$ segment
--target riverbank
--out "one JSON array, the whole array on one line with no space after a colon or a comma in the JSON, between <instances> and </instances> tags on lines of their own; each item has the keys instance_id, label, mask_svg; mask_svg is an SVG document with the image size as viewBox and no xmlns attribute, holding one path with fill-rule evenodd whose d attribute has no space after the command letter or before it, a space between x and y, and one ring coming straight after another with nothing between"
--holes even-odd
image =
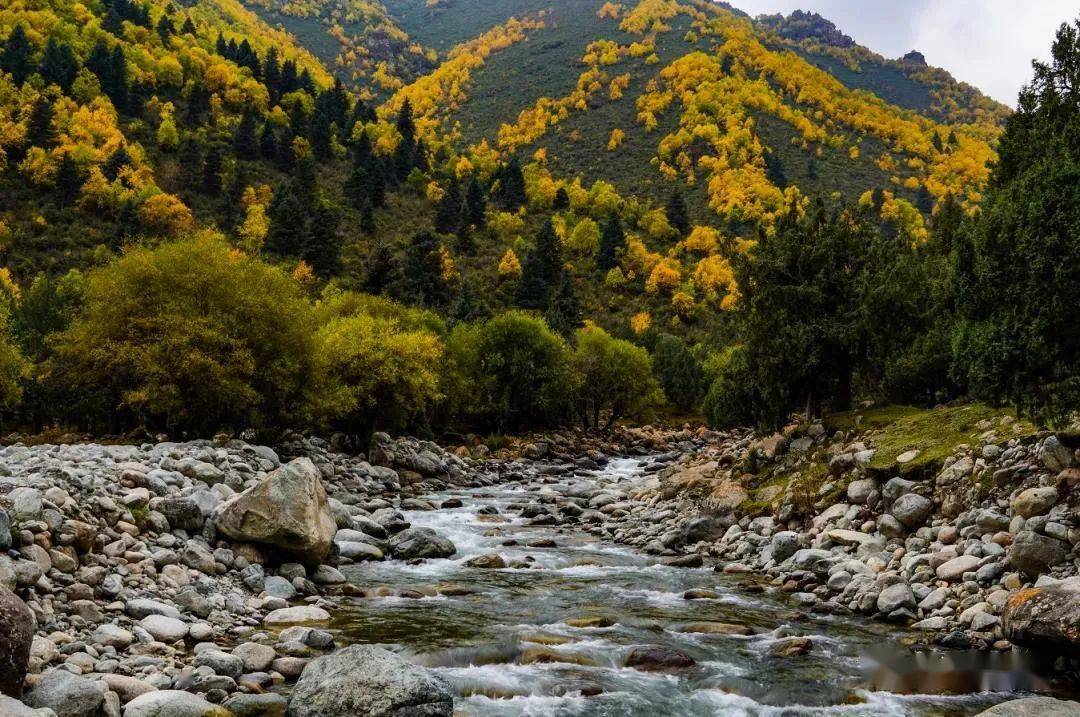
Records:
<instances>
[{"instance_id":1,"label":"riverbank","mask_svg":"<svg viewBox=\"0 0 1080 717\"><path fill-rule=\"evenodd\" d=\"M544 564L562 548L557 534L568 531L634 547L629 567L673 571L674 613L751 632L765 642L800 636L775 633L782 621L749 625L724 612L733 579L709 571L757 575L746 587L796 616L852 614L889 618L889 632L939 616L946 622L941 645L1006 648L1007 573L982 581L982 566L1011 561L1012 545L1001 556L960 517L944 518L932 507L923 524L892 537L884 534L898 498L928 492L909 472L910 491L887 498L871 496L892 491L860 449L834 462L849 468L819 486L819 500L787 502L780 492L773 516L739 514L748 509L766 512L754 475L775 481L778 468L819 465L821 456L845 456L857 446L812 427L777 438L694 430L635 429L606 434L570 432L515 442L492 452L480 444L446 451L431 443L381 436L368 461L337 453L323 440L297 439L274 450L237 441L147 444L142 446L9 446L0 453L0 542L0 583L20 596L0 640L0 653L28 658L26 682L16 666L0 665L0 691L12 694L25 685L25 709L6 703L10 714L91 716L379 714L395 705L423 704L431 715L451 714L455 698L469 693L449 676L418 668L391 651L342 647L351 641L399 644L402 640L358 638L334 620L385 600L419 604L469 602L477 591L452 580L409 581L376 579L384 571L445 565L474 571L589 570L605 566ZM476 553L474 544L454 544L447 526L428 527L423 516L450 515L462 510L490 533L475 540L500 541L500 549ZM1050 473L1023 467L1054 448L1047 436L1024 437L1002 450L1025 481L1043 482ZM917 573L949 546L980 563L953 581ZM1073 519L1067 497L1018 527L1045 537ZM643 456L632 480L620 480L612 455ZM502 543L508 530L551 531L550 542L532 534L522 548ZM1040 578L1022 576L1016 588L1076 572L1061 561ZM851 495L859 480L876 486L862 502L832 503L835 495ZM520 502L484 505L495 489L519 493ZM904 584L912 597L886 612L888 597ZM938 590L945 601L937 609L920 604ZM400 672L409 677L391 689L384 675ZM662 634L676 634L687 619L672 619ZM1046 587L1028 605L1054 599ZM870 538L844 540L838 531L857 532ZM977 614L1000 618L995 623L974 623ZM602 618L582 605L582 619ZM683 659L657 652L648 659ZM619 670L631 657L617 653ZM959 525L954 541L945 529Z\"/></svg>"}]
</instances>

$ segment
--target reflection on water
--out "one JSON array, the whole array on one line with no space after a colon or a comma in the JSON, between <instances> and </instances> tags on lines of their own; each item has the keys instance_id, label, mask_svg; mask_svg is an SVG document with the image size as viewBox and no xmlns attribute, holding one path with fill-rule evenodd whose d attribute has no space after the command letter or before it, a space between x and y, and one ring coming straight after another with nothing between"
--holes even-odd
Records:
<instances>
[{"instance_id":1,"label":"reflection on water","mask_svg":"<svg viewBox=\"0 0 1080 717\"><path fill-rule=\"evenodd\" d=\"M925 655L911 657L888 626L845 618L807 616L770 597L735 593L728 579L709 570L668 567L630 549L598 541L583 530L525 525L515 507L535 501L537 494L516 486L444 493L433 499L461 498L463 507L406 514L412 525L430 527L456 543L455 558L410 565L396 560L344 568L354 584L387 592L413 587L430 596L417 599L390 597L359 599L335 618L341 641L382 644L436 670L459 692L458 714L480 717L517 715L610 717L723 715L752 717L938 715L972 715L1007 697L1008 692L1042 688L1021 663L980 665ZM671 674L624 667L631 651L642 646L679 650L697 664ZM615 461L594 480L601 482L642 481L635 460ZM507 564L528 560L528 568L484 569L465 567L465 560L486 553L500 553ZM813 645L807 654L783 657L776 645L793 636L809 637ZM716 591L718 599L686 600L683 592L699 587ZM527 547L528 541L553 538L555 547ZM717 623L749 627L752 634L736 634ZM552 503L557 493L544 485L540 499Z\"/></svg>"}]
</instances>

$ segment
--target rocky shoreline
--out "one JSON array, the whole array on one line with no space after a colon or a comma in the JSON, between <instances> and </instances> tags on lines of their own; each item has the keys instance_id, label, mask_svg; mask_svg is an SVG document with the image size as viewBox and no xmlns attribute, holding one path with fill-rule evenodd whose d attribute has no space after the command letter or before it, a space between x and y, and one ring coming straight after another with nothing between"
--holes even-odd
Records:
<instances>
[{"instance_id":1,"label":"rocky shoreline","mask_svg":"<svg viewBox=\"0 0 1080 717\"><path fill-rule=\"evenodd\" d=\"M1077 552L1080 540L1073 488L1080 473L1076 454L1050 435L963 447L934 475L891 475L871 467L872 447L811 425L769 437L698 430L623 429L609 434L569 432L520 441L493 453L477 442L448 451L430 442L379 436L368 460L336 452L331 442L297 437L275 450L234 440L124 445L7 446L0 451L0 692L0 715L47 717L325 716L363 714L452 715L454 693L443 680L388 651L359 645L338 650L328 624L341 599L369 595L338 569L350 563L389 558L414 561L454 555L455 545L428 529L410 527L400 510L432 510L420 496L445 489L540 479L554 486L521 506L521 515L534 525L573 525L688 567L712 565L726 574L747 575L746 589L784 594L805 611L855 614L911 625L913 638L947 646L1002 650L1036 641L1067 653L1076 648L1080 593ZM744 514L757 475L825 461L829 474L814 500L778 492L772 506ZM641 456L648 479L629 488L589 477L615 455ZM977 502L964 490L993 485ZM709 600L707 590L686 599Z\"/></svg>"}]
</instances>

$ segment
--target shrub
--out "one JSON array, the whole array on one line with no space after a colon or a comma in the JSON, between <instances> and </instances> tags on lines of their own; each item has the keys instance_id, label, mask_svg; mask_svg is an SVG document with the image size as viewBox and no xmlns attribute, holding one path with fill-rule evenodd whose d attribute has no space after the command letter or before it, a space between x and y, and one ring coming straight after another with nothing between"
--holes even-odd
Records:
<instances>
[{"instance_id":1,"label":"shrub","mask_svg":"<svg viewBox=\"0 0 1080 717\"><path fill-rule=\"evenodd\" d=\"M70 327L59 335L49 372L75 396L84 396L83 409L98 427L110 416L114 427L122 424L116 411L164 428L209 433L223 427L263 427L292 425L304 417L322 384L314 372L314 339L312 310L297 284L283 271L231 249L220 236L207 232L151 248L134 248L115 262L89 273L84 305Z\"/></svg>"}]
</instances>

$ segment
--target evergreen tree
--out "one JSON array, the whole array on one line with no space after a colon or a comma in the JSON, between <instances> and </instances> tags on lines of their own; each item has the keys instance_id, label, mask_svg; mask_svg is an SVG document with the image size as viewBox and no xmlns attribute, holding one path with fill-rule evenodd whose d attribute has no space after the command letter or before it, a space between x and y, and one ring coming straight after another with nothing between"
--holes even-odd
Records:
<instances>
[{"instance_id":1,"label":"evergreen tree","mask_svg":"<svg viewBox=\"0 0 1080 717\"><path fill-rule=\"evenodd\" d=\"M317 276L326 279L340 272L341 264L342 240L339 230L341 218L340 212L326 201L317 203L311 217L308 229L307 244L304 253L304 258L311 266Z\"/></svg>"},{"instance_id":2,"label":"evergreen tree","mask_svg":"<svg viewBox=\"0 0 1080 717\"><path fill-rule=\"evenodd\" d=\"M670 225L677 230L680 236L685 237L691 231L691 225L685 201L681 192L676 188L670 195L666 207L666 216Z\"/></svg>"},{"instance_id":3,"label":"evergreen tree","mask_svg":"<svg viewBox=\"0 0 1080 717\"><path fill-rule=\"evenodd\" d=\"M483 228L486 223L486 212L487 198L483 187L474 176L469 182L466 194L464 215L468 224L479 229Z\"/></svg>"},{"instance_id":4,"label":"evergreen tree","mask_svg":"<svg viewBox=\"0 0 1080 717\"><path fill-rule=\"evenodd\" d=\"M553 202L553 209L558 212L560 211L564 211L570 208L570 198L564 187L560 186L556 191Z\"/></svg>"},{"instance_id":5,"label":"evergreen tree","mask_svg":"<svg viewBox=\"0 0 1080 717\"><path fill-rule=\"evenodd\" d=\"M362 281L362 285L365 292L375 295L384 295L390 287L400 283L400 266L391 246L386 242L379 242L374 245L367 259Z\"/></svg>"},{"instance_id":6,"label":"evergreen tree","mask_svg":"<svg viewBox=\"0 0 1080 717\"><path fill-rule=\"evenodd\" d=\"M369 237L375 236L377 232L377 227L372 204L369 200L364 202L360 210L360 227L362 232Z\"/></svg>"},{"instance_id":7,"label":"evergreen tree","mask_svg":"<svg viewBox=\"0 0 1080 717\"><path fill-rule=\"evenodd\" d=\"M258 158L260 153L260 144L257 135L257 121L255 115L251 112L244 112L233 136L233 148L238 159L247 160L254 160Z\"/></svg>"},{"instance_id":8,"label":"evergreen tree","mask_svg":"<svg viewBox=\"0 0 1080 717\"><path fill-rule=\"evenodd\" d=\"M997 404L1007 404L1047 425L1063 424L1080 403L1080 287L1080 39L1080 19L1059 28L1047 63L1034 62L1034 78L1020 93L1016 111L1008 120L998 146L999 157L972 231L960 233L961 245L954 247L957 295L960 301L961 321L956 337L956 371L977 398Z\"/></svg>"},{"instance_id":9,"label":"evergreen tree","mask_svg":"<svg viewBox=\"0 0 1080 717\"><path fill-rule=\"evenodd\" d=\"M198 187L202 177L203 160L202 153L202 148L197 135L188 133L180 143L177 161L182 180L182 186L187 189L194 189Z\"/></svg>"},{"instance_id":10,"label":"evergreen tree","mask_svg":"<svg viewBox=\"0 0 1080 717\"><path fill-rule=\"evenodd\" d=\"M945 151L944 145L942 141L939 133L935 131L933 135L932 143L934 148L937 152L942 153Z\"/></svg>"},{"instance_id":11,"label":"evergreen tree","mask_svg":"<svg viewBox=\"0 0 1080 717\"><path fill-rule=\"evenodd\" d=\"M437 235L429 231L420 231L413 235L406 249L403 271L405 295L413 301L423 306L434 307L445 306L449 300L449 286L443 274L441 244Z\"/></svg>"},{"instance_id":12,"label":"evergreen tree","mask_svg":"<svg viewBox=\"0 0 1080 717\"><path fill-rule=\"evenodd\" d=\"M583 325L581 308L572 278L568 271L562 271L558 285L551 299L550 304L545 314L545 319L551 329L564 336L569 337L579 328Z\"/></svg>"},{"instance_id":13,"label":"evergreen tree","mask_svg":"<svg viewBox=\"0 0 1080 717\"><path fill-rule=\"evenodd\" d=\"M396 122L396 128L402 137L395 151L394 161L397 177L404 179L409 174L416 164L417 145L415 134L416 129L412 113L412 107L410 102L407 98L403 103Z\"/></svg>"},{"instance_id":14,"label":"evergreen tree","mask_svg":"<svg viewBox=\"0 0 1080 717\"><path fill-rule=\"evenodd\" d=\"M268 121L264 121L259 137L259 152L262 158L271 161L277 160L279 148L277 141L277 137L273 125Z\"/></svg>"},{"instance_id":15,"label":"evergreen tree","mask_svg":"<svg viewBox=\"0 0 1080 717\"><path fill-rule=\"evenodd\" d=\"M311 121L308 136L314 156L320 160L325 160L330 158L332 154L331 148L333 135L331 119L325 111L317 110L314 114Z\"/></svg>"},{"instance_id":16,"label":"evergreen tree","mask_svg":"<svg viewBox=\"0 0 1080 717\"><path fill-rule=\"evenodd\" d=\"M781 160L778 154L774 151L770 151L765 154L765 163L766 177L770 183L781 189L786 189L788 185L788 180Z\"/></svg>"},{"instance_id":17,"label":"evergreen tree","mask_svg":"<svg viewBox=\"0 0 1080 717\"><path fill-rule=\"evenodd\" d=\"M516 304L522 308L546 311L551 303L551 298L563 273L563 269L558 240L552 221L548 219L540 229L533 250L529 252L522 267L522 275L517 287Z\"/></svg>"},{"instance_id":18,"label":"evergreen tree","mask_svg":"<svg viewBox=\"0 0 1080 717\"><path fill-rule=\"evenodd\" d=\"M15 26L5 41L0 56L0 69L11 74L16 85L21 85L34 70L31 54L34 49L26 34L24 27L21 23Z\"/></svg>"},{"instance_id":19,"label":"evergreen tree","mask_svg":"<svg viewBox=\"0 0 1080 717\"><path fill-rule=\"evenodd\" d=\"M119 175L122 169L132 165L132 161L131 157L124 146L120 146L111 154L102 167L102 172L106 179L113 182Z\"/></svg>"},{"instance_id":20,"label":"evergreen tree","mask_svg":"<svg viewBox=\"0 0 1080 717\"><path fill-rule=\"evenodd\" d=\"M84 179L78 166L70 152L65 152L60 161L55 180L55 189L60 204L64 206L70 205L77 197L82 187Z\"/></svg>"},{"instance_id":21,"label":"evergreen tree","mask_svg":"<svg viewBox=\"0 0 1080 717\"><path fill-rule=\"evenodd\" d=\"M204 157L200 181L200 188L203 193L210 196L216 196L221 192L222 186L223 159L220 145L213 144L208 147Z\"/></svg>"},{"instance_id":22,"label":"evergreen tree","mask_svg":"<svg viewBox=\"0 0 1080 717\"><path fill-rule=\"evenodd\" d=\"M811 181L815 181L819 178L818 167L818 163L817 158L812 156L808 161L807 170L807 176Z\"/></svg>"},{"instance_id":23,"label":"evergreen tree","mask_svg":"<svg viewBox=\"0 0 1080 717\"><path fill-rule=\"evenodd\" d=\"M262 76L264 85L266 86L270 95L270 101L276 104L281 94L282 78L281 67L279 63L279 57L277 49L272 46L267 52L262 69Z\"/></svg>"},{"instance_id":24,"label":"evergreen tree","mask_svg":"<svg viewBox=\"0 0 1080 717\"><path fill-rule=\"evenodd\" d=\"M301 257L308 243L306 218L311 208L299 198L293 182L287 182L277 189L267 211L270 226L264 244L268 252L281 256Z\"/></svg>"},{"instance_id":25,"label":"evergreen tree","mask_svg":"<svg viewBox=\"0 0 1080 717\"><path fill-rule=\"evenodd\" d=\"M516 158L511 158L510 162L499 169L497 176L498 188L497 199L502 208L508 211L516 211L526 204L527 199L525 188L525 181L520 165Z\"/></svg>"},{"instance_id":26,"label":"evergreen tree","mask_svg":"<svg viewBox=\"0 0 1080 717\"><path fill-rule=\"evenodd\" d=\"M453 232L457 229L461 222L462 212L462 201L459 186L456 180L452 180L438 203L434 224L436 232L446 234Z\"/></svg>"},{"instance_id":27,"label":"evergreen tree","mask_svg":"<svg viewBox=\"0 0 1080 717\"><path fill-rule=\"evenodd\" d=\"M596 260L598 269L602 272L606 273L617 266L621 253L626 249L626 238L622 223L618 215L612 214L602 231L599 248Z\"/></svg>"},{"instance_id":28,"label":"evergreen tree","mask_svg":"<svg viewBox=\"0 0 1080 717\"><path fill-rule=\"evenodd\" d=\"M181 34L192 35L197 35L197 30L195 26L190 17L185 17L185 20L181 29Z\"/></svg>"},{"instance_id":29,"label":"evergreen tree","mask_svg":"<svg viewBox=\"0 0 1080 717\"><path fill-rule=\"evenodd\" d=\"M122 46L118 43L113 49L110 56L107 78L102 78L102 89L111 100L116 109L122 113L127 113L129 106L129 96L130 90L127 63Z\"/></svg>"},{"instance_id":30,"label":"evergreen tree","mask_svg":"<svg viewBox=\"0 0 1080 717\"><path fill-rule=\"evenodd\" d=\"M476 293L469 282L463 281L455 302L450 312L451 324L480 322L489 319L492 314L490 309L481 296Z\"/></svg>"},{"instance_id":31,"label":"evergreen tree","mask_svg":"<svg viewBox=\"0 0 1080 717\"><path fill-rule=\"evenodd\" d=\"M56 144L57 134L53 123L55 112L52 100L44 95L40 95L32 107L27 124L26 138L29 145L48 149Z\"/></svg>"},{"instance_id":32,"label":"evergreen tree","mask_svg":"<svg viewBox=\"0 0 1080 717\"><path fill-rule=\"evenodd\" d=\"M169 39L175 32L175 27L171 19L167 14L163 14L156 27L156 30L163 44L168 48Z\"/></svg>"},{"instance_id":33,"label":"evergreen tree","mask_svg":"<svg viewBox=\"0 0 1080 717\"><path fill-rule=\"evenodd\" d=\"M356 165L352 170L342 189L354 208L362 210L365 206L369 207L373 204L372 197L372 183L368 168L363 165Z\"/></svg>"},{"instance_id":34,"label":"evergreen tree","mask_svg":"<svg viewBox=\"0 0 1080 717\"><path fill-rule=\"evenodd\" d=\"M925 185L920 185L916 198L915 207L922 213L927 216L933 213L935 202L934 198Z\"/></svg>"},{"instance_id":35,"label":"evergreen tree","mask_svg":"<svg viewBox=\"0 0 1080 717\"><path fill-rule=\"evenodd\" d=\"M47 84L56 84L65 93L69 92L78 72L79 63L70 45L51 36L47 43L40 67L40 73Z\"/></svg>"},{"instance_id":36,"label":"evergreen tree","mask_svg":"<svg viewBox=\"0 0 1080 717\"><path fill-rule=\"evenodd\" d=\"M473 234L473 230L464 214L460 218L459 225L456 230L456 238L455 247L458 253L466 255L473 255L476 251L476 243Z\"/></svg>"}]
</instances>

